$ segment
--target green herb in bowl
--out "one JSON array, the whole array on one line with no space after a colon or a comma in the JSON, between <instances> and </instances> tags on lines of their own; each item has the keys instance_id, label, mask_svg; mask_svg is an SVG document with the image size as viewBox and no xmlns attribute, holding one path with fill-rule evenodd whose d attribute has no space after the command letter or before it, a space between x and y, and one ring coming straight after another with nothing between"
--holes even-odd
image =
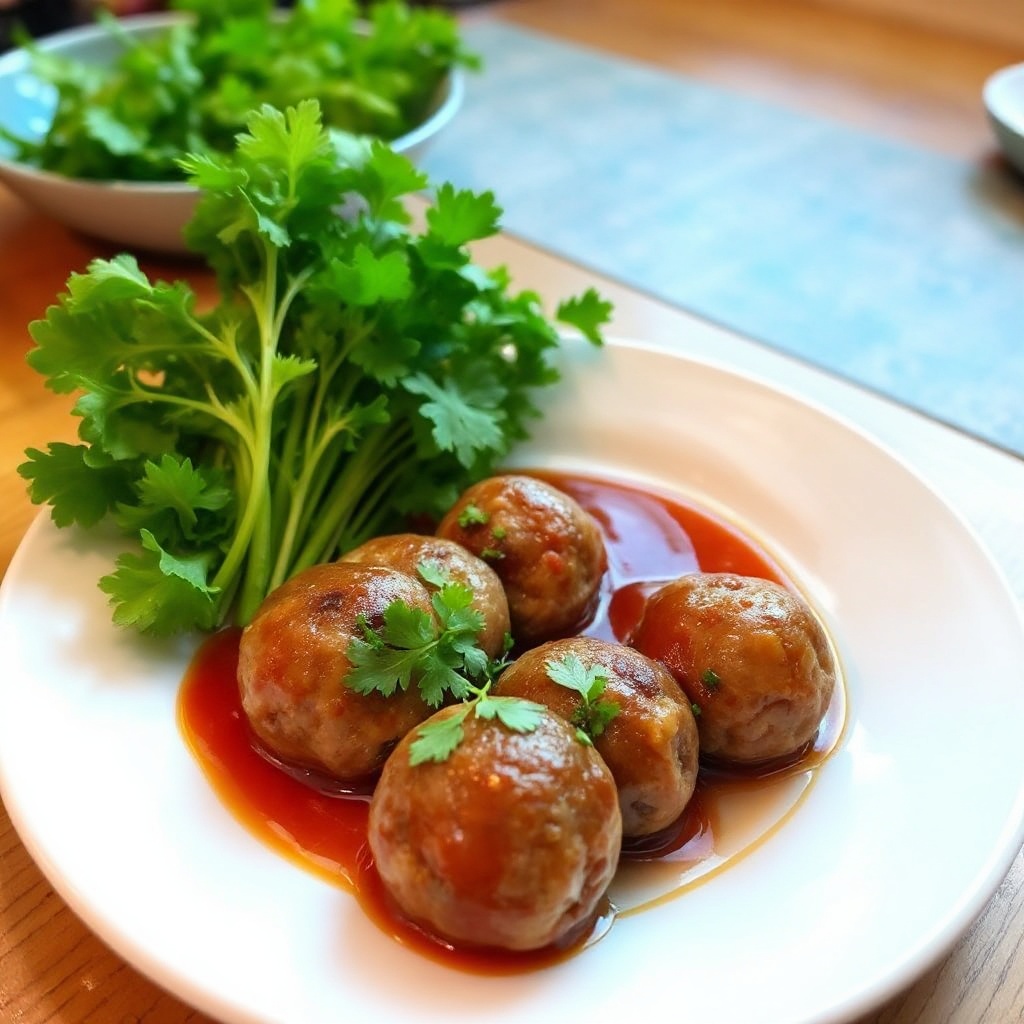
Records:
<instances>
[{"instance_id":1,"label":"green herb in bowl","mask_svg":"<svg viewBox=\"0 0 1024 1024\"><path fill-rule=\"evenodd\" d=\"M409 6L399 0L383 0L364 9L352 0L300 0L292 10L278 10L267 0L174 0L175 14L119 21L107 15L101 50L87 33L82 52L69 32L67 45L43 46L23 39L34 77L57 90L52 122L44 134L35 138L0 115L0 133L13 147L16 161L71 178L114 181L183 181L178 159L188 152L229 152L250 111L266 104L282 109L308 97L319 100L327 126L392 141L411 134L435 111L458 68L477 66L476 58L463 48L455 18L443 10Z\"/></svg>"}]
</instances>

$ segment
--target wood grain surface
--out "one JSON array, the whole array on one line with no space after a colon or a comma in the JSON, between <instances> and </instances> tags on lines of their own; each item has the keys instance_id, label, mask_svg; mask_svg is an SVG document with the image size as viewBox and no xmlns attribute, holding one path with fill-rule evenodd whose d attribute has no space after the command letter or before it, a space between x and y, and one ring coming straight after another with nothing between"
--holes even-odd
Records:
<instances>
[{"instance_id":1,"label":"wood grain surface","mask_svg":"<svg viewBox=\"0 0 1024 1024\"><path fill-rule=\"evenodd\" d=\"M842 118L859 125L948 152L971 155L991 148L978 105L978 88L988 72L1021 56L994 44L928 32L912 26L796 2L672 0L510 0L474 10L470 17L498 17ZM5 811L0 806L0 1021L14 1024L198 1024L211 1020L161 990L104 946L54 892L19 839ZM60 292L68 274L108 250L28 211L17 199L0 189L0 542L0 572L5 570L34 514L16 470L26 448L75 437L68 397L49 394L23 360L31 344L26 327ZM1020 857L984 913L943 963L859 1024L1003 1024L1024 1019L1024 864ZM513 269L517 284L556 297L594 282L594 276L511 239L495 241L492 251ZM695 323L688 315L609 281L597 283L617 304L616 330L626 334L672 336ZM209 286L203 274L189 265L147 261L144 269L157 276L185 277L201 288Z\"/></svg>"}]
</instances>

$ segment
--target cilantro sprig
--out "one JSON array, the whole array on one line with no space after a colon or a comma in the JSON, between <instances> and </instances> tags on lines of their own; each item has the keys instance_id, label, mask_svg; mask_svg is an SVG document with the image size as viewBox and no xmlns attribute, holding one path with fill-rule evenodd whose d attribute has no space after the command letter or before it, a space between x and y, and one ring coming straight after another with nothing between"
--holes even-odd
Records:
<instances>
[{"instance_id":1,"label":"cilantro sprig","mask_svg":"<svg viewBox=\"0 0 1024 1024\"><path fill-rule=\"evenodd\" d=\"M378 693L386 697L415 685L426 703L437 709L447 696L462 702L456 711L439 720L433 720L420 727L410 747L410 764L445 761L464 739L464 723L471 714L482 719L497 719L508 729L525 734L536 729L545 710L542 705L517 697L494 696L489 693L493 681L505 666L512 639L507 636L503 658L492 659L476 644L484 623L481 613L471 607L473 596L471 589L446 577L435 562L423 562L417 570L426 583L436 587L431 599L434 615L396 599L384 610L382 626L374 630L363 616L359 623L364 637L352 640L347 653L353 667L344 678L345 685L361 694Z\"/></svg>"},{"instance_id":2,"label":"cilantro sprig","mask_svg":"<svg viewBox=\"0 0 1024 1024\"><path fill-rule=\"evenodd\" d=\"M561 339L534 292L514 293L504 269L487 271L472 262L468 245L497 231L500 211L492 195L437 186L422 229L414 232L403 198L430 187L429 178L385 145L327 133L316 101L304 101L284 112L266 106L251 115L230 156L190 155L181 165L203 193L186 235L214 271L221 300L204 311L188 284L152 282L129 254L95 261L68 280L66 293L30 329L36 345L27 358L53 391L77 394L80 443L30 450L20 470L36 503L49 503L56 524L90 526L109 518L134 542L102 584L120 624L159 634L248 622L265 596L286 578L388 529L400 529L407 514L441 515L470 483L491 472L538 415L531 394L559 378L548 358ZM554 311L595 337L611 307L592 290ZM351 217L336 214L346 200Z\"/></svg>"},{"instance_id":3,"label":"cilantro sprig","mask_svg":"<svg viewBox=\"0 0 1024 1024\"><path fill-rule=\"evenodd\" d=\"M353 667L345 676L345 685L361 694L379 693L386 697L415 683L425 702L436 709L448 695L462 701L471 691L470 677L481 677L488 671L489 657L476 643L484 623L482 614L472 607L473 593L466 585L445 579L432 565L420 566L420 574L430 582L441 585L431 595L433 614L397 599L384 609L382 626L374 630L363 616L358 621L364 637L352 640L347 653Z\"/></svg>"},{"instance_id":4,"label":"cilantro sprig","mask_svg":"<svg viewBox=\"0 0 1024 1024\"><path fill-rule=\"evenodd\" d=\"M282 109L305 98L317 98L331 128L393 140L424 120L442 77L454 66L478 67L480 61L462 45L457 19L445 11L388 0L365 6L353 0L303 0L286 13L267 0L177 0L171 4L186 17L161 33L128 35L117 18L100 14L116 53L108 64L86 63L23 39L34 75L55 88L58 100L50 129L39 139L20 138L0 125L0 134L15 144L16 158L64 175L94 179L163 180L184 178L179 160L185 153L226 154L233 149L235 135L244 129L249 112L267 103Z\"/></svg>"},{"instance_id":5,"label":"cilantro sprig","mask_svg":"<svg viewBox=\"0 0 1024 1024\"><path fill-rule=\"evenodd\" d=\"M549 660L545 663L546 673L553 682L579 694L582 700L569 721L575 726L577 740L586 745L592 745L594 740L602 735L608 725L620 712L620 706L614 701L600 699L608 683L607 673L598 665L585 666L577 655L569 653L559 661Z\"/></svg>"},{"instance_id":6,"label":"cilantro sprig","mask_svg":"<svg viewBox=\"0 0 1024 1024\"><path fill-rule=\"evenodd\" d=\"M490 695L491 684L489 680L481 687L469 686L470 699L448 715L438 720L432 720L419 727L409 749L410 763L414 766L426 762L443 763L465 738L465 721L472 715L483 720L496 720L511 731L524 734L534 731L542 720L547 708L540 704L520 697Z\"/></svg>"}]
</instances>

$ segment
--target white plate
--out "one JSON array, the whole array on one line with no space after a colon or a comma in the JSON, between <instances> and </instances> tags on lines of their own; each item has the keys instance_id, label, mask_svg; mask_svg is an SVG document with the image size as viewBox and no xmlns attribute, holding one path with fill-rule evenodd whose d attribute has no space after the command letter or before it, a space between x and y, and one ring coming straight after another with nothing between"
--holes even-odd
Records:
<instances>
[{"instance_id":1,"label":"white plate","mask_svg":"<svg viewBox=\"0 0 1024 1024\"><path fill-rule=\"evenodd\" d=\"M85 922L126 959L196 1007L229 1022L546 1021L630 1019L677 1003L679 1016L699 1024L848 1021L910 981L950 947L992 894L1024 839L1024 633L1015 603L996 570L964 524L904 466L860 433L789 396L728 371L634 346L616 345L601 353L572 348L568 374L533 445L519 453L520 464L570 467L668 486L717 508L758 535L801 582L836 638L847 674L852 725L803 805L781 830L744 860L676 900L619 922L599 945L555 968L524 976L493 978L456 973L393 944L366 919L353 900L260 846L219 804L178 736L174 699L188 647L148 644L114 631L95 581L108 567L112 546L38 520L12 564L0 595L0 788L14 824L53 885Z\"/></svg>"}]
</instances>

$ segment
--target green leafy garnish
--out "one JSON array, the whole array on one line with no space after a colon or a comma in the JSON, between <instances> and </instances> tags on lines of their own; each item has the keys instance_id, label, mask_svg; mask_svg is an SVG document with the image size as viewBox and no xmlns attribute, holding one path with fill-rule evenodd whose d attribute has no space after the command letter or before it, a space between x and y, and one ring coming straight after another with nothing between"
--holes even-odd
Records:
<instances>
[{"instance_id":1,"label":"green leafy garnish","mask_svg":"<svg viewBox=\"0 0 1024 1024\"><path fill-rule=\"evenodd\" d=\"M485 525L489 520L489 515L483 510L471 503L462 510L457 518L458 525L464 529L476 525Z\"/></svg>"},{"instance_id":2,"label":"green leafy garnish","mask_svg":"<svg viewBox=\"0 0 1024 1024\"><path fill-rule=\"evenodd\" d=\"M466 244L498 223L494 196L441 187L420 231L414 232L402 199L429 186L427 177L381 142L340 142L323 128L318 103L307 100L284 112L267 107L253 113L231 156L192 155L181 164L204 192L185 236L214 270L221 300L204 312L188 284L152 283L130 255L95 261L68 280L66 293L30 329L36 344L27 359L57 393L79 392L80 443L29 450L21 470L34 501L50 503L56 524L90 526L109 516L137 545L102 582L119 623L157 634L248 622L268 592L306 566L330 560L376 533L404 528L409 514L440 516L469 484L493 471L537 414L531 392L559 379L548 358L561 339L533 292L511 293L505 270L486 271L472 263ZM337 216L344 201L352 216Z\"/></svg>"},{"instance_id":3,"label":"green leafy garnish","mask_svg":"<svg viewBox=\"0 0 1024 1024\"><path fill-rule=\"evenodd\" d=\"M353 667L344 679L345 685L361 694L378 693L386 697L415 683L426 703L436 708L449 696L464 703L448 717L422 725L410 747L410 763L443 762L464 739L464 723L470 713L487 720L496 719L513 732L528 733L536 729L545 710L542 705L518 697L492 696L489 692L493 681L505 666L512 641L507 635L502 658L492 661L476 644L484 622L481 614L470 607L473 594L467 586L447 580L433 563L419 565L419 574L432 583L440 582L440 588L431 596L435 616L397 599L384 610L382 626L374 631L363 617L360 621L364 639L352 640L347 653Z\"/></svg>"},{"instance_id":4,"label":"green leafy garnish","mask_svg":"<svg viewBox=\"0 0 1024 1024\"><path fill-rule=\"evenodd\" d=\"M413 766L426 762L443 763L464 739L464 723L471 713L480 719L497 720L510 731L524 734L534 731L540 723L546 711L544 705L522 698L507 696L493 696L489 693L490 681L480 688L471 686L470 690L475 696L450 715L438 721L429 722L419 728L410 746L410 762Z\"/></svg>"},{"instance_id":5,"label":"green leafy garnish","mask_svg":"<svg viewBox=\"0 0 1024 1024\"><path fill-rule=\"evenodd\" d=\"M708 690L714 691L719 688L721 681L717 673L711 669L706 669L701 676L701 681Z\"/></svg>"},{"instance_id":6,"label":"green leafy garnish","mask_svg":"<svg viewBox=\"0 0 1024 1024\"><path fill-rule=\"evenodd\" d=\"M345 677L345 685L361 694L379 693L387 697L399 690L406 691L414 681L424 701L436 709L448 695L461 700L470 694L469 677L481 676L487 670L489 658L477 643L483 624L483 615L472 607L473 594L469 587L459 583L446 582L430 596L434 614L400 600L392 601L384 611L382 625L374 631L364 619L360 621L363 638L351 641L347 652L352 668Z\"/></svg>"},{"instance_id":7,"label":"green leafy garnish","mask_svg":"<svg viewBox=\"0 0 1024 1024\"><path fill-rule=\"evenodd\" d=\"M250 111L266 104L283 109L306 98L318 99L330 128L392 140L424 121L443 76L454 66L478 67L479 61L462 46L456 19L447 12L389 0L363 7L354 0L303 0L285 13L268 0L177 0L171 5L187 15L182 22L154 35L129 35L114 17L100 15L118 52L109 64L84 63L21 39L29 54L34 75L57 89L57 105L51 127L40 140L21 139L0 130L16 146L16 158L61 174L92 179L161 180L184 178L178 161L185 153L220 154L230 153ZM487 214L468 202L468 211L452 210L452 218L461 224L473 217L483 226Z\"/></svg>"},{"instance_id":8,"label":"green leafy garnish","mask_svg":"<svg viewBox=\"0 0 1024 1024\"><path fill-rule=\"evenodd\" d=\"M577 739L586 745L592 745L592 741L603 734L607 726L621 710L617 703L609 700L600 700L608 681L607 673L598 665L586 667L576 654L568 654L559 661L548 660L545 665L548 677L557 684L580 694L582 702L569 721L575 726Z\"/></svg>"}]
</instances>

